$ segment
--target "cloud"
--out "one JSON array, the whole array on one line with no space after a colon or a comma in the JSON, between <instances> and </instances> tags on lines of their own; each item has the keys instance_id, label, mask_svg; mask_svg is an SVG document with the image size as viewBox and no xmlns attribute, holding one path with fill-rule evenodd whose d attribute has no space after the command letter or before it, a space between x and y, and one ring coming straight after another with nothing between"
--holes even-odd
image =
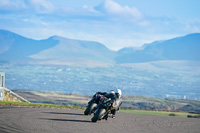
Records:
<instances>
[{"instance_id":1,"label":"cloud","mask_svg":"<svg viewBox=\"0 0 200 133\"><path fill-rule=\"evenodd\" d=\"M50 1L44 0L24 0L26 1L20 0L3 0L5 1L0 1L0 7L5 7L9 13L11 13L16 14L17 12L14 11L18 10L22 12L19 14L18 12L17 16L22 15L26 16L26 17L30 16L30 14L34 15L40 14L44 14L51 15L51 17L58 18L64 21L67 19L72 21L77 20L99 21L110 22L117 21L121 23L122 22L133 22L138 25L141 26L146 26L150 23L149 22L145 20L142 13L136 8L135 7L123 6L117 3L112 0L105 0L103 3L96 7L92 6L89 6L86 4L79 8L71 7L66 6L68 5L59 6L53 5ZM43 16L43 18L46 18L50 16L48 16Z\"/></svg>"},{"instance_id":2,"label":"cloud","mask_svg":"<svg viewBox=\"0 0 200 133\"><path fill-rule=\"evenodd\" d=\"M194 19L196 20L191 20L188 22L186 22L186 28L189 32L193 33L196 32L197 33L198 32L199 34L200 30L200 19Z\"/></svg>"},{"instance_id":3,"label":"cloud","mask_svg":"<svg viewBox=\"0 0 200 133\"><path fill-rule=\"evenodd\" d=\"M105 0L103 3L95 7L94 9L100 13L101 13L104 18L108 20L122 22L130 22L135 24L139 26L148 26L150 23L146 20L145 19L143 15L137 8L128 6L127 5L123 6L112 0Z\"/></svg>"},{"instance_id":4,"label":"cloud","mask_svg":"<svg viewBox=\"0 0 200 133\"><path fill-rule=\"evenodd\" d=\"M55 7L54 6L51 2L44 0L31 0L27 2L31 8L32 7L36 12L36 13L43 14L51 13L55 11Z\"/></svg>"},{"instance_id":5,"label":"cloud","mask_svg":"<svg viewBox=\"0 0 200 133\"><path fill-rule=\"evenodd\" d=\"M126 6L122 6L115 2L111 0L106 0L104 6L105 9L108 13L117 15L131 17L135 19L139 19L143 18L143 15L142 14L137 8L133 7Z\"/></svg>"},{"instance_id":6,"label":"cloud","mask_svg":"<svg viewBox=\"0 0 200 133\"><path fill-rule=\"evenodd\" d=\"M138 8L132 6L124 5L118 3L113 0L106 0L102 3L97 6L92 5L88 3L78 6L71 6L65 3L61 5L53 3L56 1L44 0L0 0L0 28L7 29L28 37L35 39L43 39L48 37L52 35L58 35L71 38L89 40L94 41L98 41L106 45L111 49L116 50L121 48L125 46L140 46L145 43L155 39L158 40L162 39L167 38L166 36L162 37L161 34L172 34L171 31L176 35L180 33L185 34L188 30L199 31L200 24L199 20L194 21L186 23L186 21L181 23L175 19L171 19L164 16L156 18L149 16L144 15Z\"/></svg>"},{"instance_id":7,"label":"cloud","mask_svg":"<svg viewBox=\"0 0 200 133\"><path fill-rule=\"evenodd\" d=\"M26 9L27 7L24 2L23 0L1 0L0 3L0 10L3 11L16 11Z\"/></svg>"},{"instance_id":8,"label":"cloud","mask_svg":"<svg viewBox=\"0 0 200 133\"><path fill-rule=\"evenodd\" d=\"M21 11L22 14L24 14L24 11L31 13L44 14L52 13L56 10L55 9L54 5L50 2L46 0L1 0L0 3L0 11L6 12L9 13L19 13L15 11Z\"/></svg>"},{"instance_id":9,"label":"cloud","mask_svg":"<svg viewBox=\"0 0 200 133\"><path fill-rule=\"evenodd\" d=\"M90 12L97 13L98 13L94 8L86 5L85 6L84 4L82 8Z\"/></svg>"}]
</instances>

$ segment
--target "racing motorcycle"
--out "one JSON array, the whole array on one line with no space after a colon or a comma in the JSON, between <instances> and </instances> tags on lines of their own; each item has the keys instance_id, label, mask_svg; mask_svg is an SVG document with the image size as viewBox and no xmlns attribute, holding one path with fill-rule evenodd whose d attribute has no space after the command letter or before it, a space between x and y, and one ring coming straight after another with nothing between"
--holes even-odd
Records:
<instances>
[{"instance_id":1,"label":"racing motorcycle","mask_svg":"<svg viewBox=\"0 0 200 133\"><path fill-rule=\"evenodd\" d=\"M97 106L101 97L101 95L96 93L88 103L86 110L84 112L85 115L89 115L93 113Z\"/></svg>"},{"instance_id":2,"label":"racing motorcycle","mask_svg":"<svg viewBox=\"0 0 200 133\"><path fill-rule=\"evenodd\" d=\"M103 119L107 120L109 114L110 114L113 107L112 106L112 102L110 98L109 99L105 97L101 97L98 105L94 112L94 115L91 120L93 121L91 122L97 122L97 120L99 120Z\"/></svg>"}]
</instances>

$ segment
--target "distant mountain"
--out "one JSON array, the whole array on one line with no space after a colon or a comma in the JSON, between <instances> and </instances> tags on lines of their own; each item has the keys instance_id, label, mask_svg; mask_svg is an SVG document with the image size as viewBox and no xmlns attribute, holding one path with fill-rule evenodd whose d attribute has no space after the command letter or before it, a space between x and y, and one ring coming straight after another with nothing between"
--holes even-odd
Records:
<instances>
[{"instance_id":1,"label":"distant mountain","mask_svg":"<svg viewBox=\"0 0 200 133\"><path fill-rule=\"evenodd\" d=\"M116 52L110 50L103 45L97 42L86 41L76 40L64 38L58 36L54 36L44 40L37 40L29 39L8 31L2 30L0 30L0 61L19 62L43 63L44 64L57 64L64 65L62 64L74 65L78 64L79 65L89 65L94 66L111 64L114 63L114 59Z\"/></svg>"},{"instance_id":2,"label":"distant mountain","mask_svg":"<svg viewBox=\"0 0 200 133\"><path fill-rule=\"evenodd\" d=\"M54 36L47 39L41 40L37 40L29 39L11 32L4 30L0 30L0 62L18 62L27 63L50 64L66 65L85 66L106 66L115 64L132 63L138 63L154 61L167 60L183 60L200 61L200 34L198 33L172 39L163 41L157 41L149 44L145 44L142 48L123 48L116 52L108 49L103 44L96 42L70 39L57 36Z\"/></svg>"},{"instance_id":3,"label":"distant mountain","mask_svg":"<svg viewBox=\"0 0 200 133\"><path fill-rule=\"evenodd\" d=\"M196 34L190 34L186 36L182 37L180 37L164 41L157 41L150 44L145 44L141 50L133 50L133 48L128 48L124 49L124 48L118 51L118 55L115 59L117 63L137 63L153 61L166 60L187 60L200 61L200 34L198 33L194 33ZM122 53L122 50L124 54L120 54Z\"/></svg>"},{"instance_id":4,"label":"distant mountain","mask_svg":"<svg viewBox=\"0 0 200 133\"><path fill-rule=\"evenodd\" d=\"M32 59L29 56L37 53L43 50L53 47L57 44L58 44L58 41L52 39L42 40L34 40L26 38L11 32L3 30L0 30L0 48L1 46L0 53L0 60L11 61L27 61Z\"/></svg>"},{"instance_id":5,"label":"distant mountain","mask_svg":"<svg viewBox=\"0 0 200 133\"><path fill-rule=\"evenodd\" d=\"M84 41L69 39L57 36L56 36L49 38L59 42L56 46L42 51L33 55L30 56L31 58L39 60L48 60L55 61L55 62L59 60L62 61L74 64L84 63L88 63L92 65L91 63L105 63L110 64L114 63L114 59L116 52L110 50L100 43L96 42L86 41Z\"/></svg>"},{"instance_id":6,"label":"distant mountain","mask_svg":"<svg viewBox=\"0 0 200 133\"><path fill-rule=\"evenodd\" d=\"M137 52L137 50L131 47L127 47L120 49L118 52L118 56L125 55L130 53L134 53L136 50Z\"/></svg>"}]
</instances>

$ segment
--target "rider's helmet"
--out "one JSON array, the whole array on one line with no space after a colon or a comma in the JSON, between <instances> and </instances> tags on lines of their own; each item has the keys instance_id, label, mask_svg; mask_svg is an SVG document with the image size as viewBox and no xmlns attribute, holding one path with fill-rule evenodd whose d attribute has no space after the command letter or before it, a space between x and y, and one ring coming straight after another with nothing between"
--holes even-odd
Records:
<instances>
[{"instance_id":1,"label":"rider's helmet","mask_svg":"<svg viewBox=\"0 0 200 133\"><path fill-rule=\"evenodd\" d=\"M110 93L115 94L114 90L110 90Z\"/></svg>"},{"instance_id":2,"label":"rider's helmet","mask_svg":"<svg viewBox=\"0 0 200 133\"><path fill-rule=\"evenodd\" d=\"M120 89L117 89L117 93L119 94L119 98L121 98L122 92Z\"/></svg>"}]
</instances>

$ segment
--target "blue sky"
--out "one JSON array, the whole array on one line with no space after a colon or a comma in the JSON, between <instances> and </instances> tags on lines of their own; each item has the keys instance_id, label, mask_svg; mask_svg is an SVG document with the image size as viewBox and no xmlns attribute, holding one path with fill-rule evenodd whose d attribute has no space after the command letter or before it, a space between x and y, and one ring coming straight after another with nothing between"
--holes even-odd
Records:
<instances>
[{"instance_id":1,"label":"blue sky","mask_svg":"<svg viewBox=\"0 0 200 133\"><path fill-rule=\"evenodd\" d=\"M67 38L101 42L110 49L114 50L118 50L124 47L140 47L146 43L150 43L154 41L171 39L172 38L186 35L192 33L200 33L200 0L0 0L0 29L8 30L29 38L40 40L41 39L45 39L51 36L56 35L62 36Z\"/></svg>"}]
</instances>

